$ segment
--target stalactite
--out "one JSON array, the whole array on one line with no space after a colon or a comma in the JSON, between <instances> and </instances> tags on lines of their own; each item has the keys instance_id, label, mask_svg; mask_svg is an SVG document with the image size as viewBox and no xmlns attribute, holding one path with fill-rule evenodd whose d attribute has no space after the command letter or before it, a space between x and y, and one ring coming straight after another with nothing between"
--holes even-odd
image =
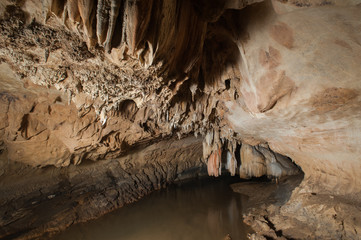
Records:
<instances>
[{"instance_id":1,"label":"stalactite","mask_svg":"<svg viewBox=\"0 0 361 240\"><path fill-rule=\"evenodd\" d=\"M236 150L236 146L235 148L232 143L228 142L227 160L226 169L230 172L231 176L232 176L236 175L237 165L237 160L235 154Z\"/></svg>"},{"instance_id":2,"label":"stalactite","mask_svg":"<svg viewBox=\"0 0 361 240\"><path fill-rule=\"evenodd\" d=\"M222 152L221 148L219 148L213 151L208 159L207 166L208 175L218 177L220 174L221 176L221 156Z\"/></svg>"},{"instance_id":3,"label":"stalactite","mask_svg":"<svg viewBox=\"0 0 361 240\"><path fill-rule=\"evenodd\" d=\"M208 163L210 175L216 176L220 175L222 165L234 176L241 161L239 161L237 142L242 138L233 133L230 127L225 127L224 116L226 109L220 99L228 99L235 95L232 89L240 89L233 75L240 78L237 68L233 68L240 57L233 38L231 40L229 31L218 32L222 24L216 22L223 10L212 12L213 4L207 1L201 1L210 6L204 7L198 3L190 1L172 0L155 1L151 0L43 0L43 12L53 12L52 18L62 16L67 26L74 29L86 40L89 48L97 43L108 52L119 47L104 57L120 58L112 63L119 65L130 60L129 72L135 72L134 67L140 72L146 71L144 67L151 67L149 72L142 74L142 82L138 84L143 88L139 90L136 81L140 75L120 76L116 70L111 73L125 81L120 83L115 79L101 81L95 76L91 85L82 80L86 89L101 89L101 93L87 90L95 101L100 96L106 106L112 103L117 107L124 96L117 96L117 87L121 86L122 94L127 95L126 99L135 99L142 104L160 100L164 107L145 111L147 116L137 121L147 132L164 131L171 135L181 137L191 133L203 135L203 160ZM292 167L288 170L287 159L279 158L266 146L246 146L242 147L243 165L239 170L240 174L245 177L258 176L264 174L276 176L293 171ZM106 115L111 108L99 104L96 110L102 123L107 124ZM154 79L163 78L153 90L146 85L151 82L146 76L154 76ZM141 97L125 93L130 89L122 87L127 85L135 89ZM231 6L228 0L227 8L241 8L241 2ZM145 90L150 91L157 89L157 94L149 95ZM225 150L224 162L222 163L220 153ZM206 59L211 59L212 64L203 65ZM74 98L79 93L73 88ZM206 80L214 75L214 81ZM231 46L222 52L224 46ZM186 104L191 97L192 104ZM133 116L126 119L133 121ZM90 74L83 78L88 80ZM211 54L212 58L204 53ZM220 69L224 65L228 67ZM222 1L218 2L223 6ZM165 98L164 93L168 94Z\"/></svg>"},{"instance_id":4,"label":"stalactite","mask_svg":"<svg viewBox=\"0 0 361 240\"><path fill-rule=\"evenodd\" d=\"M221 161L222 157L222 145L221 141L219 137L219 131L218 129L214 129L210 131L209 130L206 135L203 142L203 158L208 160L207 161L207 166L208 174L211 176L217 176L221 175L222 165Z\"/></svg>"},{"instance_id":5,"label":"stalactite","mask_svg":"<svg viewBox=\"0 0 361 240\"><path fill-rule=\"evenodd\" d=\"M97 8L96 18L97 22L96 33L99 45L102 46L107 36L107 30L109 18L108 12L110 7L110 2L108 1L98 1Z\"/></svg>"},{"instance_id":6,"label":"stalactite","mask_svg":"<svg viewBox=\"0 0 361 240\"><path fill-rule=\"evenodd\" d=\"M63 14L64 6L64 0L53 0L51 3L51 10L57 17L61 18L62 14Z\"/></svg>"},{"instance_id":7,"label":"stalactite","mask_svg":"<svg viewBox=\"0 0 361 240\"><path fill-rule=\"evenodd\" d=\"M145 67L149 67L153 62L155 49L153 45L154 43L147 38L148 29L150 26L151 22L150 22L154 6L155 6L153 0L142 0L142 1L137 2L136 8L137 6L138 19L137 24L135 28L135 36L134 49L131 51L135 51L137 54L139 59L142 60Z\"/></svg>"},{"instance_id":8,"label":"stalactite","mask_svg":"<svg viewBox=\"0 0 361 240\"><path fill-rule=\"evenodd\" d=\"M121 1L117 0L112 0L111 3L111 9L110 13L109 22L108 28L107 35L104 45L105 45L105 51L108 52L110 51L112 46L111 45L114 32L115 25L117 17L118 17L120 5L121 5Z\"/></svg>"},{"instance_id":9,"label":"stalactite","mask_svg":"<svg viewBox=\"0 0 361 240\"><path fill-rule=\"evenodd\" d=\"M235 141L227 141L227 150L228 148L227 155L227 160L226 169L230 172L231 176L234 176L236 174L237 166L237 161L235 156L236 152L236 148L237 144Z\"/></svg>"},{"instance_id":10,"label":"stalactite","mask_svg":"<svg viewBox=\"0 0 361 240\"><path fill-rule=\"evenodd\" d=\"M83 24L84 31L87 44L89 48L93 47L95 44L95 33L93 29L93 22L95 18L94 7L94 1L92 0L79 0L78 3L78 7L79 11Z\"/></svg>"},{"instance_id":11,"label":"stalactite","mask_svg":"<svg viewBox=\"0 0 361 240\"><path fill-rule=\"evenodd\" d=\"M258 151L264 156L267 170L267 176L274 177L278 178L286 175L290 175L294 174L298 172L298 170L292 163L289 159L285 159L285 157L270 150L267 144L261 146L257 146L257 151Z\"/></svg>"},{"instance_id":12,"label":"stalactite","mask_svg":"<svg viewBox=\"0 0 361 240\"><path fill-rule=\"evenodd\" d=\"M44 21L45 24L48 19L51 11L51 4L52 0L42 0L42 14Z\"/></svg>"},{"instance_id":13,"label":"stalactite","mask_svg":"<svg viewBox=\"0 0 361 240\"><path fill-rule=\"evenodd\" d=\"M240 178L260 177L266 174L267 170L264 156L254 148L254 147L247 144L242 144L241 151L241 158L242 164L239 170Z\"/></svg>"},{"instance_id":14,"label":"stalactite","mask_svg":"<svg viewBox=\"0 0 361 240\"><path fill-rule=\"evenodd\" d=\"M80 23L81 19L80 20L80 15L78 5L78 0L68 0L67 3L67 10L68 16L70 20L73 24L76 23Z\"/></svg>"}]
</instances>

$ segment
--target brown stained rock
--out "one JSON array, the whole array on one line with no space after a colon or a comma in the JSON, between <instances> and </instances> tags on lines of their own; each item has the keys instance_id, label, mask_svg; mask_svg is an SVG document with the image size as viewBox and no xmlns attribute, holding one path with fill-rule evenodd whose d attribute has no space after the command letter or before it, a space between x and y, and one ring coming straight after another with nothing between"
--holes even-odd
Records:
<instances>
[{"instance_id":1,"label":"brown stained rock","mask_svg":"<svg viewBox=\"0 0 361 240\"><path fill-rule=\"evenodd\" d=\"M291 49L293 46L294 42L293 31L286 23L282 22L277 22L271 27L270 31L270 35L276 42L289 49Z\"/></svg>"},{"instance_id":2,"label":"brown stained rock","mask_svg":"<svg viewBox=\"0 0 361 240\"><path fill-rule=\"evenodd\" d=\"M261 77L256 86L257 88L257 94L259 98L259 102L258 106L257 106L260 112L265 112L273 108L280 99L285 96L292 93L295 88L295 83L288 77L286 75L285 71L276 72L276 70L272 70L267 72L267 74Z\"/></svg>"},{"instance_id":3,"label":"brown stained rock","mask_svg":"<svg viewBox=\"0 0 361 240\"><path fill-rule=\"evenodd\" d=\"M239 63L242 75L240 99L238 103L229 101L227 105L229 109L228 119L233 128L245 139L252 137L260 142L267 142L272 150L292 158L312 181L308 183L317 192L330 192L340 194L354 194L358 196L361 189L359 171L354 170L360 168L359 129L361 116L359 100L360 85L358 81L361 72L358 66L360 62L360 38L358 22L360 21L360 6L324 6L312 8L303 8L278 15L266 3L245 9L243 17L248 14L249 25L245 29L253 41L242 41L243 58ZM272 62L270 45L279 52L280 58ZM262 10L268 12L262 20L258 15ZM348 5L347 1L336 3Z\"/></svg>"},{"instance_id":4,"label":"brown stained rock","mask_svg":"<svg viewBox=\"0 0 361 240\"><path fill-rule=\"evenodd\" d=\"M208 174L209 176L213 176L217 177L220 175L221 161L222 151L220 148L212 152L208 159L207 164L207 168Z\"/></svg>"},{"instance_id":5,"label":"brown stained rock","mask_svg":"<svg viewBox=\"0 0 361 240\"><path fill-rule=\"evenodd\" d=\"M132 125L131 119L133 119L136 112L136 107L133 102L126 103L120 110L120 117L116 114L112 115L105 126L103 126L93 110L80 114L73 103L68 105L66 97L55 90L49 93L47 89L37 86L32 86L27 89L22 87L20 91L3 94L2 101L4 105L3 112L4 124L2 128L4 132L1 139L7 147L7 156L9 160L21 162L34 166L45 166L49 165L62 166L67 166L71 163L71 159L79 159L73 162L79 164L86 154L88 154L87 158L95 160L104 157L104 155L111 152L115 156L119 156L121 152L126 151L130 145L137 143L140 140L147 136L139 126Z\"/></svg>"},{"instance_id":6,"label":"brown stained rock","mask_svg":"<svg viewBox=\"0 0 361 240\"><path fill-rule=\"evenodd\" d=\"M265 50L260 49L259 56L259 60L262 66L268 69L272 69L275 68L281 64L281 55L279 51L273 47L271 46L270 45L268 51L263 51Z\"/></svg>"},{"instance_id":7,"label":"brown stained rock","mask_svg":"<svg viewBox=\"0 0 361 240\"><path fill-rule=\"evenodd\" d=\"M310 103L314 110L314 112L316 112L319 114L325 113L342 107L354 99L359 95L358 92L352 89L340 88L332 87L334 88L328 88L320 92L319 92L310 99Z\"/></svg>"},{"instance_id":8,"label":"brown stained rock","mask_svg":"<svg viewBox=\"0 0 361 240\"><path fill-rule=\"evenodd\" d=\"M46 126L40 121L44 119L42 119L39 121L34 114L25 114L22 118L20 127L18 130L20 135L24 140L28 140L35 137L40 134L44 131L46 130Z\"/></svg>"},{"instance_id":9,"label":"brown stained rock","mask_svg":"<svg viewBox=\"0 0 361 240\"><path fill-rule=\"evenodd\" d=\"M352 51L352 47L346 42L342 40L338 39L337 38L334 42L334 43L347 49Z\"/></svg>"}]
</instances>

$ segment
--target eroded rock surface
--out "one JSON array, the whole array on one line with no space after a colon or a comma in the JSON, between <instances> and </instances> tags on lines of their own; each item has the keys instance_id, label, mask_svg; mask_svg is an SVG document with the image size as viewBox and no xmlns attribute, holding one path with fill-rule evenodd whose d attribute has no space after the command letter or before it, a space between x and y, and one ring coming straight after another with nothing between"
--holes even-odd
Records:
<instances>
[{"instance_id":1,"label":"eroded rock surface","mask_svg":"<svg viewBox=\"0 0 361 240\"><path fill-rule=\"evenodd\" d=\"M191 135L198 136L203 142L203 160L210 175L219 176L223 166L233 175L238 174L244 178L266 175L278 178L304 171L305 179L299 188L304 192L340 196L339 200L359 198L361 194L361 152L360 148L361 102L360 68L361 42L361 0L296 0L229 0L225 1L183 0L96 1L86 0L27 0L23 1L1 1L0 6L0 148L2 154L0 175L12 174L6 167L16 161L36 167L73 167L87 160L108 160L123 157L139 146L150 145L162 139L181 139Z\"/></svg>"}]
</instances>

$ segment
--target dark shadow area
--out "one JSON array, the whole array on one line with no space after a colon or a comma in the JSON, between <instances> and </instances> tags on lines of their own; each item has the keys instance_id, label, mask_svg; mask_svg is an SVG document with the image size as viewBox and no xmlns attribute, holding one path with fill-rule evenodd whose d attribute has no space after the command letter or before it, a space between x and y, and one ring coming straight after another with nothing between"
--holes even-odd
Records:
<instances>
[{"instance_id":1,"label":"dark shadow area","mask_svg":"<svg viewBox=\"0 0 361 240\"><path fill-rule=\"evenodd\" d=\"M127 99L123 101L119 104L118 112L120 112L123 117L131 121L135 121L134 120L135 115L139 109L134 101L130 99Z\"/></svg>"},{"instance_id":2,"label":"dark shadow area","mask_svg":"<svg viewBox=\"0 0 361 240\"><path fill-rule=\"evenodd\" d=\"M113 37L111 42L111 46L110 50L113 47L120 47L122 43L123 42L125 41L124 37L124 30L123 30L125 26L123 26L124 22L124 16L125 10L124 1L121 1L119 9L119 14L117 17L115 24Z\"/></svg>"}]
</instances>

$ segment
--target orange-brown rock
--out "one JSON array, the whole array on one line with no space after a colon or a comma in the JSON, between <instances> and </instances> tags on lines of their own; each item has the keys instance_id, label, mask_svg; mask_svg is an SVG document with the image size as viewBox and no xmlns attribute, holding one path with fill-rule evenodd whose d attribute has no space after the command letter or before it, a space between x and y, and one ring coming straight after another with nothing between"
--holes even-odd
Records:
<instances>
[{"instance_id":1,"label":"orange-brown rock","mask_svg":"<svg viewBox=\"0 0 361 240\"><path fill-rule=\"evenodd\" d=\"M225 1L155 0L94 1L86 0L26 0L22 1L1 1L0 6L0 135L1 166L18 162L36 167L54 166L63 167L78 165L87 160L115 159L126 155L139 145L150 145L162 139L181 139L192 134L203 139L203 161L208 164L209 175L218 176L222 167L245 178L264 175L279 177L298 173L300 169L291 162L296 163L306 176L300 188L307 193L313 192L336 195L346 199L361 197L360 103L361 99L360 71L361 39L360 31L361 2L357 0L229 0Z\"/></svg>"},{"instance_id":2,"label":"orange-brown rock","mask_svg":"<svg viewBox=\"0 0 361 240\"><path fill-rule=\"evenodd\" d=\"M273 13L273 6L264 3L263 7L250 7L248 14L250 18L246 30L253 41L241 42L244 53L241 64L244 81L240 86L244 97L239 103L229 101L228 105L230 109L228 119L234 125L234 130L242 135L251 136L267 142L272 150L290 157L300 166L305 173L306 181L321 183L319 191L330 191L340 193L360 192L359 175L354 169L360 169L360 162L357 135L360 116L359 100L360 86L356 80L361 73L356 65L360 63L358 55L361 49L359 44L361 37L358 33L360 10L360 6L326 6L311 8L279 14ZM262 11L268 15L260 20L255 13ZM352 52L346 46L351 46ZM341 182L347 185L342 186Z\"/></svg>"}]
</instances>

